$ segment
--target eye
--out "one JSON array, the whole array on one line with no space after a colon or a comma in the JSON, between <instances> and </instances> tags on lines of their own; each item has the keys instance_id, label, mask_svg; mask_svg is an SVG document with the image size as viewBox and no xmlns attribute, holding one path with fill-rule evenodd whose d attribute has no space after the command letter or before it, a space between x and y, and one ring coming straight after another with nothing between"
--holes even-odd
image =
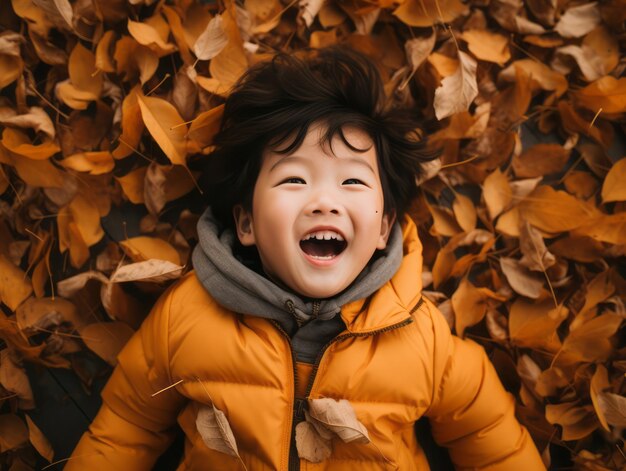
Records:
<instances>
[{"instance_id":1,"label":"eye","mask_svg":"<svg viewBox=\"0 0 626 471\"><path fill-rule=\"evenodd\" d=\"M280 182L282 183L280 184L306 184L305 180L299 177L289 177Z\"/></svg>"},{"instance_id":2,"label":"eye","mask_svg":"<svg viewBox=\"0 0 626 471\"><path fill-rule=\"evenodd\" d=\"M366 184L362 181L356 178L351 178L346 180L342 183L345 185L355 185L359 184L364 185Z\"/></svg>"}]
</instances>

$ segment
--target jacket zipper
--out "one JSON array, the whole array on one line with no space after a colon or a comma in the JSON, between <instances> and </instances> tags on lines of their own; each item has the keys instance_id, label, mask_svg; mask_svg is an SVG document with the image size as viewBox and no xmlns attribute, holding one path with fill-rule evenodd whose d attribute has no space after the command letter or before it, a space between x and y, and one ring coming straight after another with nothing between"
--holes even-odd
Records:
<instances>
[{"instance_id":1,"label":"jacket zipper","mask_svg":"<svg viewBox=\"0 0 626 471\"><path fill-rule=\"evenodd\" d=\"M333 344L349 338L366 337L380 334L398 329L406 326L414 322L411 316L402 321L380 329L364 333L349 333L340 335L331 340L324 345L318 354L309 378L304 398L301 399L297 398L298 380L295 354L290 337L277 321L271 320L278 330L288 341L292 358L292 364L294 376L294 402L291 429L291 440L289 452L288 471L300 471L300 459L297 453L297 449L295 441L295 428L298 423L304 419L304 411L307 405L307 399L312 389L322 358L329 347ZM408 313L413 314L424 302L421 296L417 303Z\"/></svg>"}]
</instances>

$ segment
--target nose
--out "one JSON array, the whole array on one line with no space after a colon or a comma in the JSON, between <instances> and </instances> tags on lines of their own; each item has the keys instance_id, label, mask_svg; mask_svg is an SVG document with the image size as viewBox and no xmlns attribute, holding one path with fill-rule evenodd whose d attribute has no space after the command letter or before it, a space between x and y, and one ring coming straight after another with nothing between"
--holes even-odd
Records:
<instances>
[{"instance_id":1,"label":"nose","mask_svg":"<svg viewBox=\"0 0 626 471\"><path fill-rule=\"evenodd\" d=\"M307 206L307 213L314 215L319 215L332 214L336 215L340 214L340 206L337 201L336 197L326 190L321 189L313 194Z\"/></svg>"}]
</instances>

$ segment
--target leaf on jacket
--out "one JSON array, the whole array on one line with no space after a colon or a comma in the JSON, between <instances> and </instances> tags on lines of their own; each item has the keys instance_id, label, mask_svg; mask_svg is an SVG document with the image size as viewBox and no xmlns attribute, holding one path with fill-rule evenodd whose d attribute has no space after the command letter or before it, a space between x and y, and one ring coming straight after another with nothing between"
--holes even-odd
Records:
<instances>
[{"instance_id":1,"label":"leaf on jacket","mask_svg":"<svg viewBox=\"0 0 626 471\"><path fill-rule=\"evenodd\" d=\"M196 419L196 427L203 441L208 448L227 454L231 456L239 457L238 449L235 438L229 423L224 413L212 404L210 406L204 405L200 406L198 412Z\"/></svg>"},{"instance_id":2,"label":"leaf on jacket","mask_svg":"<svg viewBox=\"0 0 626 471\"><path fill-rule=\"evenodd\" d=\"M369 434L365 427L358 419L349 401L344 399L338 400L330 398L321 398L319 399L309 399L309 414L311 419L336 434L343 441L347 443L353 442L365 444L370 442Z\"/></svg>"},{"instance_id":3,"label":"leaf on jacket","mask_svg":"<svg viewBox=\"0 0 626 471\"><path fill-rule=\"evenodd\" d=\"M332 452L332 443L331 439L322 437L316 428L310 421L301 421L296 427L296 445L299 457L308 461L315 463L321 462L329 458Z\"/></svg>"}]
</instances>

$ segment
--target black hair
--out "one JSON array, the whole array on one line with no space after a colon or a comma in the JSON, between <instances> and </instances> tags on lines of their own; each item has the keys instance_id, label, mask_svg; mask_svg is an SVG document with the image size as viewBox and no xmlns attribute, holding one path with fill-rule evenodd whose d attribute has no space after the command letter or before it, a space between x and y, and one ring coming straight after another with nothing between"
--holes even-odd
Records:
<instances>
[{"instance_id":1,"label":"black hair","mask_svg":"<svg viewBox=\"0 0 626 471\"><path fill-rule=\"evenodd\" d=\"M420 121L406 110L393 109L386 103L382 80L376 66L367 56L345 47L333 46L295 54L279 53L270 60L251 67L240 79L226 99L221 126L213 141L215 148L206 158L201 183L208 203L214 215L224 226L233 227L232 207L241 203L246 210L251 210L253 191L260 169L263 152L269 146L281 153L288 154L298 149L312 124L321 123L326 126L321 141L331 143L336 134L353 150L360 151L347 142L342 131L345 126L355 127L367 133L375 145L386 214L394 212L399 218L403 215L417 191L415 179L421 172L420 164L437 156L428 150L420 129Z\"/></svg>"}]
</instances>

